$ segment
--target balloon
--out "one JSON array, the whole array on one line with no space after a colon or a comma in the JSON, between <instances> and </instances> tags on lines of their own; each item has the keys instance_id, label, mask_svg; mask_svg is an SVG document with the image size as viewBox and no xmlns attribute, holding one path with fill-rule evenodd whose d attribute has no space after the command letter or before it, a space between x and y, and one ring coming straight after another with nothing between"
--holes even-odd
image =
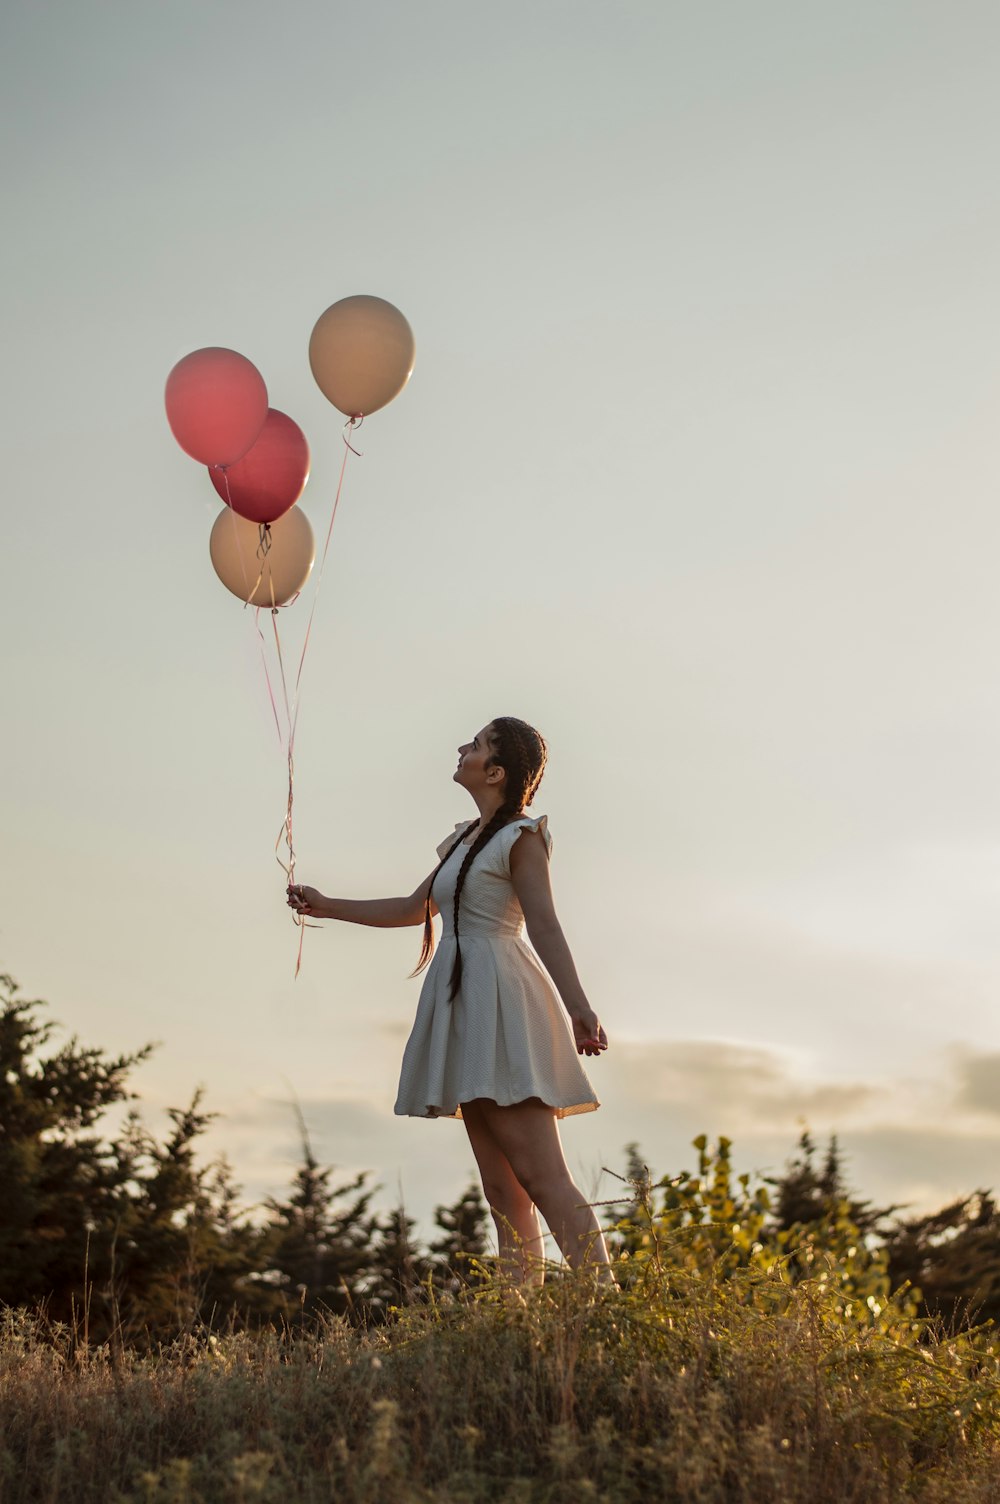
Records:
<instances>
[{"instance_id":1,"label":"balloon","mask_svg":"<svg viewBox=\"0 0 1000 1504\"><path fill-rule=\"evenodd\" d=\"M260 525L239 516L227 507L217 517L210 536L210 552L212 563L222 583L237 597L253 605L269 608L285 604L304 586L312 568L315 556L315 545L311 526L301 509L294 507L267 528L270 544L265 553Z\"/></svg>"},{"instance_id":2,"label":"balloon","mask_svg":"<svg viewBox=\"0 0 1000 1504\"><path fill-rule=\"evenodd\" d=\"M367 415L386 405L404 388L414 366L415 346L412 330L400 311L382 298L358 294L338 301L321 314L310 337L309 358L314 378L327 399L349 418Z\"/></svg>"},{"instance_id":3,"label":"balloon","mask_svg":"<svg viewBox=\"0 0 1000 1504\"><path fill-rule=\"evenodd\" d=\"M181 447L193 458L211 466L228 466L241 458L255 442L263 427L268 410L266 385L255 366L243 356L232 350L220 347L208 347L193 352L177 363L168 376L165 393L166 412L171 429Z\"/></svg>"},{"instance_id":4,"label":"balloon","mask_svg":"<svg viewBox=\"0 0 1000 1504\"><path fill-rule=\"evenodd\" d=\"M310 461L309 447L302 431L294 421L278 410L269 409L260 436L244 456L224 472L218 468L208 470L211 480L220 497L242 517L258 523L272 522L290 509L301 495L308 478Z\"/></svg>"}]
</instances>

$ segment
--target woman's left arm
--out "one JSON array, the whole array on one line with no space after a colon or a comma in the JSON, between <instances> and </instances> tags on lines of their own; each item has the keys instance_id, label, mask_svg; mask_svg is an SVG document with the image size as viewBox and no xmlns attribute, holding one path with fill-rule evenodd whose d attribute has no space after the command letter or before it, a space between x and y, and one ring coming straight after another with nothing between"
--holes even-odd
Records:
<instances>
[{"instance_id":1,"label":"woman's left arm","mask_svg":"<svg viewBox=\"0 0 1000 1504\"><path fill-rule=\"evenodd\" d=\"M511 880L525 918L529 939L553 981L572 1021L578 1052L594 1056L607 1048L607 1037L582 988L571 953L555 911L549 875L548 855L543 837L540 832L525 829L516 839L510 853Z\"/></svg>"}]
</instances>

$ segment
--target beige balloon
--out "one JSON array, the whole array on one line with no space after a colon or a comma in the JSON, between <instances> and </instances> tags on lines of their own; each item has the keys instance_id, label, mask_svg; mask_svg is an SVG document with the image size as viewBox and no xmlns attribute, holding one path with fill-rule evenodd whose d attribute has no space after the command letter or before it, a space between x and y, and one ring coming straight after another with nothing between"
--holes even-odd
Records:
<instances>
[{"instance_id":1,"label":"beige balloon","mask_svg":"<svg viewBox=\"0 0 1000 1504\"><path fill-rule=\"evenodd\" d=\"M238 598L252 605L267 608L284 605L306 584L315 559L315 545L312 528L298 505L268 525L269 547L261 542L261 525L224 508L215 521L210 538L210 556L219 580Z\"/></svg>"},{"instance_id":2,"label":"beige balloon","mask_svg":"<svg viewBox=\"0 0 1000 1504\"><path fill-rule=\"evenodd\" d=\"M355 295L336 302L320 316L310 337L309 358L314 378L327 399L347 417L365 416L382 408L402 390L411 375L415 358L415 340L409 324L401 312L386 300L370 295Z\"/></svg>"}]
</instances>

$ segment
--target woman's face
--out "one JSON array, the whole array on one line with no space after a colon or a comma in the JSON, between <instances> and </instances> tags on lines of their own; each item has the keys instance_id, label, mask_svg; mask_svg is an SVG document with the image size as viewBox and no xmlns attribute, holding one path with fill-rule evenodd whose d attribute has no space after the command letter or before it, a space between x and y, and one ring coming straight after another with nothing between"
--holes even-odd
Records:
<instances>
[{"instance_id":1,"label":"woman's face","mask_svg":"<svg viewBox=\"0 0 1000 1504\"><path fill-rule=\"evenodd\" d=\"M504 776L503 770L497 767L486 767L492 756L492 752L489 735L491 729L489 725L480 730L471 740L458 748L459 761L452 779L471 791L499 782Z\"/></svg>"}]
</instances>

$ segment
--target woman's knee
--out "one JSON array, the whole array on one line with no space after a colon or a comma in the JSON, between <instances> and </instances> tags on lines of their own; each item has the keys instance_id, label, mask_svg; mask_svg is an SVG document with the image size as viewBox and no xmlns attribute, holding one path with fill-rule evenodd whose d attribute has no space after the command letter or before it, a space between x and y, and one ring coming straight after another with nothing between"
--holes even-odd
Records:
<instances>
[{"instance_id":1,"label":"woman's knee","mask_svg":"<svg viewBox=\"0 0 1000 1504\"><path fill-rule=\"evenodd\" d=\"M507 1145L507 1157L516 1181L533 1203L540 1206L552 1198L569 1193L574 1189L572 1178L561 1153L546 1152L546 1146L521 1142Z\"/></svg>"},{"instance_id":2,"label":"woman's knee","mask_svg":"<svg viewBox=\"0 0 1000 1504\"><path fill-rule=\"evenodd\" d=\"M542 1208L575 1189L569 1173L556 1167L534 1165L529 1161L514 1168L519 1184L533 1204Z\"/></svg>"},{"instance_id":3,"label":"woman's knee","mask_svg":"<svg viewBox=\"0 0 1000 1504\"><path fill-rule=\"evenodd\" d=\"M483 1179L483 1189L488 1205L495 1216L514 1221L533 1210L534 1203L524 1187L512 1176L491 1180Z\"/></svg>"}]
</instances>

